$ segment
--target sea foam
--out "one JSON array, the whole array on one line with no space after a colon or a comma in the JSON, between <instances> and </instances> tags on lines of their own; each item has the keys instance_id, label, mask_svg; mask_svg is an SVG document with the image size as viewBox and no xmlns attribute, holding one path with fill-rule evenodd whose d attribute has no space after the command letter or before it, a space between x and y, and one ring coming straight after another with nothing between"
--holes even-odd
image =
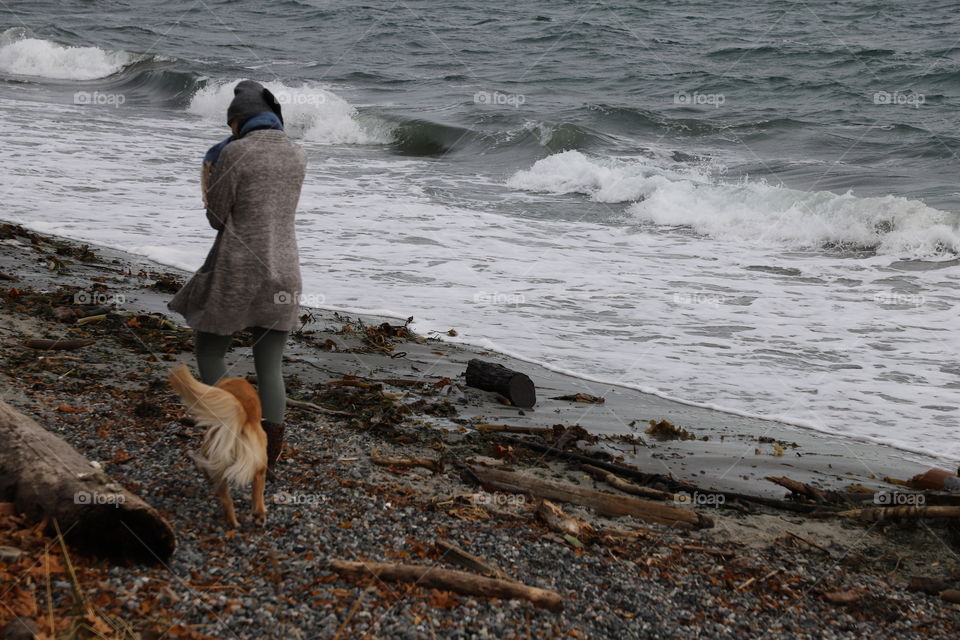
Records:
<instances>
[{"instance_id":1,"label":"sea foam","mask_svg":"<svg viewBox=\"0 0 960 640\"><path fill-rule=\"evenodd\" d=\"M719 239L795 248L815 248L827 246L875 249L879 254L918 257L960 253L960 219L956 214L932 208L919 201L891 195L880 197L858 197L849 192L841 194L824 191L802 191L778 186L755 180L744 180L734 183L719 182L694 168L665 167L644 159L592 158L578 151L566 151L540 160L529 169L516 172L506 183L513 189L559 194L585 194L593 201L605 203L629 203L628 212L640 219L661 225L687 227L703 235Z\"/></svg>"},{"instance_id":2,"label":"sea foam","mask_svg":"<svg viewBox=\"0 0 960 640\"><path fill-rule=\"evenodd\" d=\"M70 80L89 80L107 77L122 70L126 66L137 61L138 56L122 51L106 51L97 47L81 47L67 46L47 40L31 37L28 31L23 28L17 27L6 30L0 37L0 72L8 74Z\"/></svg>"},{"instance_id":3,"label":"sea foam","mask_svg":"<svg viewBox=\"0 0 960 640\"><path fill-rule=\"evenodd\" d=\"M383 144L393 141L388 133L364 126L357 121L357 109L341 97L325 88L304 84L298 87L288 86L276 81L263 83L276 97L281 106L286 129L292 136L319 143L334 144ZM188 111L212 121L225 124L226 111L233 97L233 90L239 79L223 83L213 82L199 89L191 100Z\"/></svg>"}]
</instances>

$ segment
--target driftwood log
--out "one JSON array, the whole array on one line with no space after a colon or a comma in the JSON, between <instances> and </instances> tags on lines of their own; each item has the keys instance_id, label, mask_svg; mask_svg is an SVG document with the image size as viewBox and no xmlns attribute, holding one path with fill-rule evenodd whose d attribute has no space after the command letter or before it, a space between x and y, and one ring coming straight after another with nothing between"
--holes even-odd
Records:
<instances>
[{"instance_id":1,"label":"driftwood log","mask_svg":"<svg viewBox=\"0 0 960 640\"><path fill-rule=\"evenodd\" d=\"M174 531L155 509L111 479L61 438L47 431L35 421L0 400L0 496L0 500L13 502L17 511L36 521L57 522L67 541L85 551L120 560L152 563L170 558L176 543Z\"/></svg>"},{"instance_id":2,"label":"driftwood log","mask_svg":"<svg viewBox=\"0 0 960 640\"><path fill-rule=\"evenodd\" d=\"M491 578L460 571L426 566L335 560L331 564L332 570L342 575L363 576L369 574L385 581L414 583L420 586L452 591L466 595L510 599L519 599L526 600L538 607L557 612L563 609L563 600L558 592L525 585L514 581Z\"/></svg>"},{"instance_id":3,"label":"driftwood log","mask_svg":"<svg viewBox=\"0 0 960 640\"><path fill-rule=\"evenodd\" d=\"M481 485L488 489L527 494L543 499L569 503L589 507L601 515L614 516L630 515L644 521L688 529L708 528L714 526L711 519L693 510L632 497L596 491L573 485L542 479L528 475L489 468L473 466L468 469Z\"/></svg>"},{"instance_id":4,"label":"driftwood log","mask_svg":"<svg viewBox=\"0 0 960 640\"><path fill-rule=\"evenodd\" d=\"M470 359L465 374L467 386L498 393L508 399L512 405L523 408L532 408L536 402L536 392L534 384L527 375L510 369L499 364L476 359Z\"/></svg>"}]
</instances>

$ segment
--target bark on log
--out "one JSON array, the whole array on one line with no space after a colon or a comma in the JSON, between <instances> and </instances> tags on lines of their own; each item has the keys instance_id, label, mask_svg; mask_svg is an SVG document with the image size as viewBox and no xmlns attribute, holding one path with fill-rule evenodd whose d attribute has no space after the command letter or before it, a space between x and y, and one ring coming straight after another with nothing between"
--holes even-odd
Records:
<instances>
[{"instance_id":1,"label":"bark on log","mask_svg":"<svg viewBox=\"0 0 960 640\"><path fill-rule=\"evenodd\" d=\"M615 516L629 515L648 522L658 523L685 529L708 528L713 526L713 520L692 510L663 504L643 499L591 490L568 484L551 481L517 473L482 467L469 467L470 472L485 488L516 493L530 494L542 499L571 503L589 507L602 515Z\"/></svg>"},{"instance_id":2,"label":"bark on log","mask_svg":"<svg viewBox=\"0 0 960 640\"><path fill-rule=\"evenodd\" d=\"M563 609L563 600L558 592L525 585L517 582L485 577L460 571L423 566L335 560L330 564L333 570L342 575L362 576L369 574L386 581L415 583L420 586L452 591L466 595L476 596L526 600L538 607L557 612Z\"/></svg>"},{"instance_id":3,"label":"bark on log","mask_svg":"<svg viewBox=\"0 0 960 640\"><path fill-rule=\"evenodd\" d=\"M47 431L32 419L0 400L0 440L4 445L0 450L0 501L12 501L19 512L38 522L45 519L56 520L68 541L85 551L120 560L151 563L168 559L174 551L176 541L174 531L155 509L97 469L82 455L62 439Z\"/></svg>"},{"instance_id":4,"label":"bark on log","mask_svg":"<svg viewBox=\"0 0 960 640\"><path fill-rule=\"evenodd\" d=\"M536 393L534 384L527 375L507 368L502 365L477 359L470 359L466 371L466 384L471 387L498 393L505 397L515 406L528 409L536 404Z\"/></svg>"}]
</instances>

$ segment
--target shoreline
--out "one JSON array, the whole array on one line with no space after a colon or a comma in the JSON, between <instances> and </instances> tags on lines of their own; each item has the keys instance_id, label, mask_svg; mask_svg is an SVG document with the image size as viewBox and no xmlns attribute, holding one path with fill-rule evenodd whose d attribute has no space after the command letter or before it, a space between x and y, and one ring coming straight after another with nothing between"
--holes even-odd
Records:
<instances>
[{"instance_id":1,"label":"shoreline","mask_svg":"<svg viewBox=\"0 0 960 640\"><path fill-rule=\"evenodd\" d=\"M855 478L855 483L873 489L883 488L882 477L905 479L933 467L953 468L955 461L862 438L828 433L815 428L681 400L639 390L633 386L604 382L565 372L500 351L489 350L465 341L447 341L444 336L443 348L449 352L438 359L427 349L414 345L408 359L412 358L449 378L458 378L471 357L487 358L529 375L538 388L538 405L521 417L508 407L484 406L491 423L547 428L558 422L581 424L590 432L608 436L625 435L642 437L648 421L667 420L691 431L699 438L707 436L710 440L650 444L665 447L664 457L682 455L695 457L696 467L688 470L685 463L664 464L642 454L627 461L645 469L650 463L659 464L659 471L684 478L705 476L716 481L718 489L756 493L771 497L783 494L775 485L758 486L751 478L791 473L803 482L818 482L830 489L838 489ZM65 243L85 244L109 259L186 279L192 274L137 254L46 233ZM182 318L165 308L172 292L141 290L133 300L139 310L171 316L174 322L182 325ZM771 438L799 453L789 461L773 459L769 446L754 447L751 442ZM553 397L582 393L605 398L604 404L587 405L553 401ZM403 314L378 315L352 312L351 316L370 326L406 318ZM726 460L736 460L760 470L747 478L731 478ZM336 309L301 307L303 312L314 315L321 324L342 313ZM390 361L376 363L385 373L399 374L402 367L393 367ZM354 363L342 365L343 372L355 376L362 369ZM298 367L285 364L285 375L298 372Z\"/></svg>"},{"instance_id":2,"label":"shoreline","mask_svg":"<svg viewBox=\"0 0 960 640\"><path fill-rule=\"evenodd\" d=\"M702 413L693 412L699 417L715 412L743 419L750 422L771 423L781 425L778 429L800 433L814 432L840 443L852 443L855 450L870 446L890 450L895 458L898 451L906 461L912 460L924 464L930 463L951 468L960 463L960 459L941 456L927 448L911 448L903 443L892 444L882 435L850 435L831 432L803 419L780 415L765 416L757 412L742 410L713 403L686 399L658 389L656 385L630 384L606 380L602 377L540 362L535 358L515 353L485 338L465 339L462 334L447 342L467 352L494 352L506 361L514 363L512 368L522 371L526 367L570 380L565 385L598 388L616 388L652 400L638 402L642 406L648 404L666 412L680 406L702 409ZM98 251L114 254L123 261L140 263L151 269L169 271L187 279L193 272L172 264L158 261L145 254L133 253L89 241L70 238L45 230L46 224L35 229L21 220L11 222L40 233L49 235L71 242L88 244ZM411 313L387 309L375 310L358 310L354 308L330 306L316 307L301 306L306 310L312 310L327 315L336 313L354 316L373 322L388 320L405 320ZM169 313L162 302L153 309L158 312ZM415 317L417 309L411 309ZM842 420L842 414L835 419Z\"/></svg>"},{"instance_id":3,"label":"shoreline","mask_svg":"<svg viewBox=\"0 0 960 640\"><path fill-rule=\"evenodd\" d=\"M696 500L734 491L780 503L785 489L762 478L782 475L826 490L895 489L883 476L905 479L929 467L886 449L826 438L818 432L782 434L784 426L681 405L625 388L601 388L506 357L411 334L402 326L304 309L303 328L291 335L283 368L290 398L345 413L333 416L289 406L286 453L267 489L267 527L251 527L247 491L234 491L241 528L226 533L217 499L187 457L203 431L181 421L183 409L166 385L166 372L178 361L195 368L191 334L167 320L166 302L179 285L174 271L115 250L96 248L0 225L0 329L6 401L61 437L160 512L177 531L178 547L168 563L154 567L111 567L71 550L83 588L100 618L193 640L220 638L440 637L444 638L649 637L693 638L946 637L960 628L960 607L906 587L913 576L932 576L949 586L960 586L960 565L948 521L933 519L918 525L814 518L735 498L713 502ZM537 498L477 485L473 469L497 469L611 495L614 485L591 479L570 453L660 476L648 488L667 487L675 498L659 504L695 513L706 528L682 528L575 504L561 504L566 514L589 525L575 536L560 534L545 521ZM557 591L567 606L558 614L525 603L340 576L331 568L336 560L388 562L459 568L437 548L444 541L458 545L527 585ZM468 360L476 356L520 369L532 377L539 393L536 409L523 411L458 382ZM0 565L0 575L19 584L44 564L44 554L57 540L39 537L40 527L18 520L0 508L0 545L20 546L29 556L16 565ZM80 293L117 300L116 310L81 324L60 322L53 309ZM89 346L55 356L23 347L26 338L90 338ZM667 420L699 439L658 441L646 434L647 420ZM233 376L254 373L246 337L240 333L227 360ZM59 577L52 583L58 622L70 623L70 583ZM477 430L480 423L542 430L528 440ZM377 457L438 460L440 469L407 468L375 461ZM604 403L578 403L556 398L577 393L606 396ZM36 583L34 611L45 612L43 582ZM593 530L629 532L623 540L592 536Z\"/></svg>"}]
</instances>

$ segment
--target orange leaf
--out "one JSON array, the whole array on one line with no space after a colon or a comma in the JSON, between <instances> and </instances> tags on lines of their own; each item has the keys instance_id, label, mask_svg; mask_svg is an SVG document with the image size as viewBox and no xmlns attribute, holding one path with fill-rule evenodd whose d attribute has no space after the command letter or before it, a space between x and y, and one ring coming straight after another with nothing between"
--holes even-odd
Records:
<instances>
[{"instance_id":1,"label":"orange leaf","mask_svg":"<svg viewBox=\"0 0 960 640\"><path fill-rule=\"evenodd\" d=\"M57 411L67 413L80 413L85 411L85 409L72 406L68 404L60 404L56 409Z\"/></svg>"},{"instance_id":2,"label":"orange leaf","mask_svg":"<svg viewBox=\"0 0 960 640\"><path fill-rule=\"evenodd\" d=\"M446 609L450 609L459 605L459 601L448 591L444 591L432 589L430 594L429 603L432 607Z\"/></svg>"},{"instance_id":3,"label":"orange leaf","mask_svg":"<svg viewBox=\"0 0 960 640\"><path fill-rule=\"evenodd\" d=\"M125 463L134 458L134 456L130 455L123 449L118 449L116 453L111 460L112 463L121 464Z\"/></svg>"}]
</instances>

